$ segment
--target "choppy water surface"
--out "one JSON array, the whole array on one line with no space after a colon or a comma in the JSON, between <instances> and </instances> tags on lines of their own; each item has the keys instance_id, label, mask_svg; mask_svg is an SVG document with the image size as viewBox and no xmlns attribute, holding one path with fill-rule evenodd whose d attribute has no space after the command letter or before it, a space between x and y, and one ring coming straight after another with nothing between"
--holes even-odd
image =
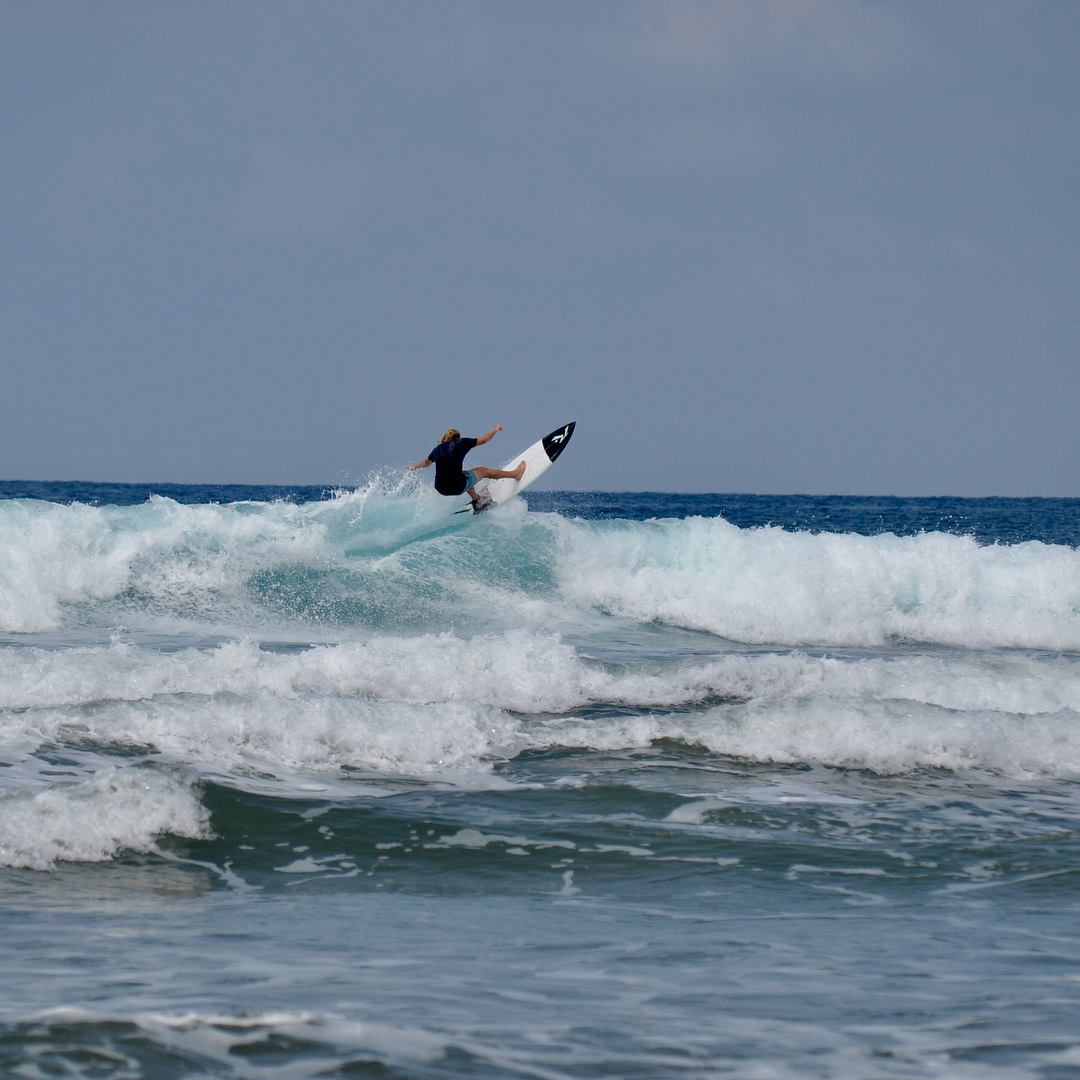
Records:
<instances>
[{"instance_id":1,"label":"choppy water surface","mask_svg":"<svg viewBox=\"0 0 1080 1080\"><path fill-rule=\"evenodd\" d=\"M423 490L379 486L346 492L0 484L0 1074L24 1077L659 1077L1080 1077L1080 502L1073 500L925 500L545 493L472 520Z\"/></svg>"}]
</instances>

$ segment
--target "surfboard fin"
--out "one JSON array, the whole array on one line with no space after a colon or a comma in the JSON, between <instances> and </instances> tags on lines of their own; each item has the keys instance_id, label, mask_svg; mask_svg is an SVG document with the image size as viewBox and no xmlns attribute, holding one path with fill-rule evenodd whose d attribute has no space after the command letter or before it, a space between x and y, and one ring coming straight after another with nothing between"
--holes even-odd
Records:
<instances>
[{"instance_id":1,"label":"surfboard fin","mask_svg":"<svg viewBox=\"0 0 1080 1080\"><path fill-rule=\"evenodd\" d=\"M469 512L476 514L483 512L491 508L494 504L490 494L486 490L481 493L476 505L471 504L455 511L454 515Z\"/></svg>"}]
</instances>

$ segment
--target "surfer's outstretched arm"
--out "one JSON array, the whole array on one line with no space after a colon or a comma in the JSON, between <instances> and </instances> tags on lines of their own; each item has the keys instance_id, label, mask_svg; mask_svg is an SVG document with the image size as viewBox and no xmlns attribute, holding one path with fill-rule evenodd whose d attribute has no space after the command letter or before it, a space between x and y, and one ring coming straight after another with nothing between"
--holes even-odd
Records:
<instances>
[{"instance_id":1,"label":"surfer's outstretched arm","mask_svg":"<svg viewBox=\"0 0 1080 1080\"><path fill-rule=\"evenodd\" d=\"M406 470L415 470L429 467L432 463L431 459L426 458L419 462L406 465Z\"/></svg>"},{"instance_id":2,"label":"surfer's outstretched arm","mask_svg":"<svg viewBox=\"0 0 1080 1080\"><path fill-rule=\"evenodd\" d=\"M495 435L503 429L503 425L501 423L497 423L492 430L482 436L478 437L476 441L477 445L483 445L490 441Z\"/></svg>"}]
</instances>

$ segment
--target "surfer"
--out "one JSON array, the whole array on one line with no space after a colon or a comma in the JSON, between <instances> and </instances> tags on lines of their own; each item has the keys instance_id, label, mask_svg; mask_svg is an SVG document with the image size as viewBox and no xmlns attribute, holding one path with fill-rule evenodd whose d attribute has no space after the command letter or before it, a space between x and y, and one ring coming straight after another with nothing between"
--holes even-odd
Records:
<instances>
[{"instance_id":1,"label":"surfer","mask_svg":"<svg viewBox=\"0 0 1080 1080\"><path fill-rule=\"evenodd\" d=\"M522 459L514 470L503 470L480 466L467 470L463 466L464 459L468 452L477 446L486 444L504 427L497 423L492 430L477 438L463 437L458 429L450 428L443 435L439 444L422 460L405 467L410 470L425 468L436 464L435 488L441 495L456 496L468 491L474 510L480 508L475 486L477 482L484 479L507 479L520 480L526 468L526 462Z\"/></svg>"}]
</instances>

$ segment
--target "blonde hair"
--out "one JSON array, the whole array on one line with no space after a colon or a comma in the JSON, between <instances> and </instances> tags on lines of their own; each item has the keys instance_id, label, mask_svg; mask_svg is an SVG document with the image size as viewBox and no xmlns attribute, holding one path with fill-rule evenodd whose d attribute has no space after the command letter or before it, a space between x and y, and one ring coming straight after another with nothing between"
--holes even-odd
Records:
<instances>
[{"instance_id":1,"label":"blonde hair","mask_svg":"<svg viewBox=\"0 0 1080 1080\"><path fill-rule=\"evenodd\" d=\"M455 428L449 428L443 435L440 441L442 443L446 443L459 438L461 434L459 430Z\"/></svg>"}]
</instances>

